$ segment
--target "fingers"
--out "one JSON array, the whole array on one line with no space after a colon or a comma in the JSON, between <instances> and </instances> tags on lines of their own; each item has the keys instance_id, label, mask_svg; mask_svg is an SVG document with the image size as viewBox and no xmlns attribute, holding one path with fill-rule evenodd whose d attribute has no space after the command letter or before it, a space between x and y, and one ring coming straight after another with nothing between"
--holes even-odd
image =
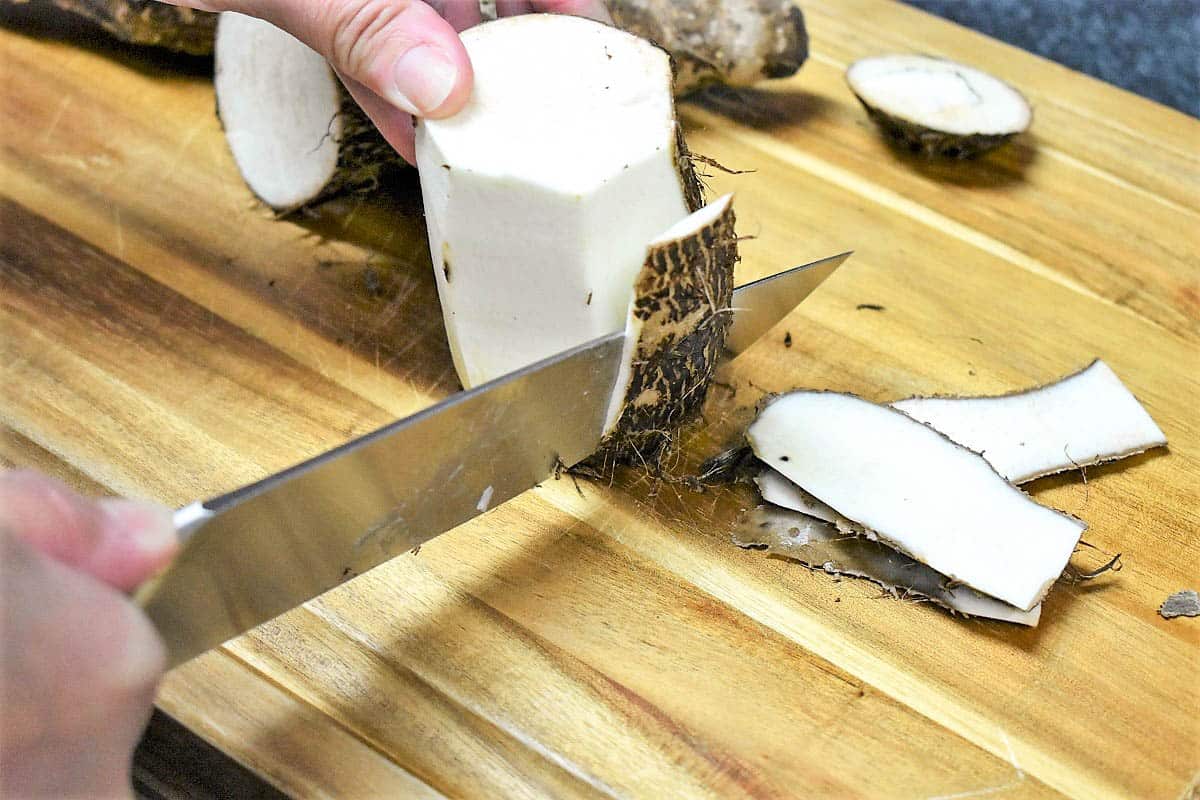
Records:
<instances>
[{"instance_id":1,"label":"fingers","mask_svg":"<svg viewBox=\"0 0 1200 800\"><path fill-rule=\"evenodd\" d=\"M35 549L62 563L84 572L122 591L128 591L163 568L175 554L178 545L169 510L155 505L122 499L89 500L75 493L62 483L29 471L12 471L0 474L0 530L6 530Z\"/></svg>"},{"instance_id":2,"label":"fingers","mask_svg":"<svg viewBox=\"0 0 1200 800\"><path fill-rule=\"evenodd\" d=\"M0 680L0 797L128 797L131 754L150 712L157 683L165 662L165 650L146 617L116 590L41 553L13 535L0 531Z\"/></svg>"},{"instance_id":3,"label":"fingers","mask_svg":"<svg viewBox=\"0 0 1200 800\"><path fill-rule=\"evenodd\" d=\"M231 7L264 18L286 30L326 57L338 72L361 84L402 111L421 116L440 118L456 113L468 99L473 75L469 59L453 25L426 3L415 0L246 0L240 3L228 2ZM464 0L446 0L459 4Z\"/></svg>"}]
</instances>

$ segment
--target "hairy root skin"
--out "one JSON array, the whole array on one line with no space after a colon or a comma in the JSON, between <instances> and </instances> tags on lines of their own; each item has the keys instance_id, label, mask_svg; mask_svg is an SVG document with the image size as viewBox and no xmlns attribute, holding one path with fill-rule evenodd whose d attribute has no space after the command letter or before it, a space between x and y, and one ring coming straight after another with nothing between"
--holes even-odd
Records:
<instances>
[{"instance_id":1,"label":"hairy root skin","mask_svg":"<svg viewBox=\"0 0 1200 800\"><path fill-rule=\"evenodd\" d=\"M656 465L678 429L696 416L703 404L717 364L722 355L725 337L731 321L733 267L738 258L733 209L729 208L694 235L652 248L638 279L632 314L641 325L624 406L613 430L588 462L591 466L624 463Z\"/></svg>"}]
</instances>

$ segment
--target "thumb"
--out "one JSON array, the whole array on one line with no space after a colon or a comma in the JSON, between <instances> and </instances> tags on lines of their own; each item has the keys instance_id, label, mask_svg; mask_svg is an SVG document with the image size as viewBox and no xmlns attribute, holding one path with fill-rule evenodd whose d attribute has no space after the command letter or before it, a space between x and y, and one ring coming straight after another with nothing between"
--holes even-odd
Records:
<instances>
[{"instance_id":1,"label":"thumb","mask_svg":"<svg viewBox=\"0 0 1200 800\"><path fill-rule=\"evenodd\" d=\"M96 501L82 497L60 482L30 471L16 470L0 473L0 531L7 531L33 548L59 562L90 575L122 591L129 591L164 567L175 554L178 544L169 510L155 505L113 498Z\"/></svg>"},{"instance_id":2,"label":"thumb","mask_svg":"<svg viewBox=\"0 0 1200 800\"><path fill-rule=\"evenodd\" d=\"M453 27L427 3L416 0L211 0L203 3L187 2L214 10L230 10L261 17L292 34L328 59L339 74L368 89L401 111L418 116L438 118L452 115L462 108L469 97L473 76L469 58Z\"/></svg>"}]
</instances>

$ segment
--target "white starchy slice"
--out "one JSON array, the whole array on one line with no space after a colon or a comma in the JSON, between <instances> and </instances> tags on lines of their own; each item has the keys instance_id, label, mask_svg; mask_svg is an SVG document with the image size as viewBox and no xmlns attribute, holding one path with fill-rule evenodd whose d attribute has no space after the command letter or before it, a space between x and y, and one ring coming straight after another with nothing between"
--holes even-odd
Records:
<instances>
[{"instance_id":1,"label":"white starchy slice","mask_svg":"<svg viewBox=\"0 0 1200 800\"><path fill-rule=\"evenodd\" d=\"M1029 126L1032 116L1029 104L1019 92L1000 80L978 69L951 61L927 56L898 54L865 58L852 64L846 74L847 83L875 121L885 132L916 150L955 157L969 157L996 146Z\"/></svg>"},{"instance_id":2,"label":"white starchy slice","mask_svg":"<svg viewBox=\"0 0 1200 800\"><path fill-rule=\"evenodd\" d=\"M759 458L845 516L875 532L880 539L951 578L1027 611L1038 603L1063 570L1086 524L1074 518L1037 504L997 474L983 458L897 410L837 392L796 391L771 400L748 430L747 439Z\"/></svg>"},{"instance_id":3,"label":"white starchy slice","mask_svg":"<svg viewBox=\"0 0 1200 800\"><path fill-rule=\"evenodd\" d=\"M262 201L278 211L287 211L347 192L374 188L387 171L405 166L403 161L348 94L325 59L289 34L262 20L231 12L219 14L214 47L214 81L219 116L229 145L244 181Z\"/></svg>"},{"instance_id":4,"label":"white starchy slice","mask_svg":"<svg viewBox=\"0 0 1200 800\"><path fill-rule=\"evenodd\" d=\"M218 22L214 83L221 122L239 169L249 186L264 202L275 208L289 208L311 200L330 182L337 168L342 121L339 115L342 99L339 83L325 60L291 35L262 20L241 14L225 13Z\"/></svg>"},{"instance_id":5,"label":"white starchy slice","mask_svg":"<svg viewBox=\"0 0 1200 800\"><path fill-rule=\"evenodd\" d=\"M865 578L878 584L896 596L918 596L967 615L1036 626L1040 618L1041 604L1025 611L961 585L956 586L944 575L879 542L856 536L847 536L826 521L784 508L770 505L761 505L741 517L733 535L734 543L743 547L761 549L834 574Z\"/></svg>"},{"instance_id":6,"label":"white starchy slice","mask_svg":"<svg viewBox=\"0 0 1200 800\"><path fill-rule=\"evenodd\" d=\"M506 18L465 31L461 36L475 69L474 91L465 109L449 119L420 121L417 133L417 155L431 247L452 355L462 383L469 388L624 326L635 281L645 261L647 243L695 210L680 173L668 54L644 40L600 23L570 16L533 14Z\"/></svg>"},{"instance_id":7,"label":"white starchy slice","mask_svg":"<svg viewBox=\"0 0 1200 800\"><path fill-rule=\"evenodd\" d=\"M894 402L892 406L931 426L965 447L980 453L1005 478L1018 484L1046 475L1125 457L1168 444L1164 433L1106 363L1096 359L1088 368L1046 386L1002 396L962 398L916 397Z\"/></svg>"}]
</instances>

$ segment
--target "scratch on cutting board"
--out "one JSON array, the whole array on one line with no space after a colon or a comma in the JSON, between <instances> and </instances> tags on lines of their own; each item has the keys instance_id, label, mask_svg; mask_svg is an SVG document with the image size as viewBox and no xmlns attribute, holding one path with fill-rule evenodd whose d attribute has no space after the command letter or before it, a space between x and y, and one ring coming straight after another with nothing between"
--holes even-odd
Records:
<instances>
[{"instance_id":1,"label":"scratch on cutting board","mask_svg":"<svg viewBox=\"0 0 1200 800\"><path fill-rule=\"evenodd\" d=\"M115 226L115 249L117 258L124 261L125 249L125 245L123 233L123 222L121 216L120 209L114 205L113 210L113 214Z\"/></svg>"},{"instance_id":2,"label":"scratch on cutting board","mask_svg":"<svg viewBox=\"0 0 1200 800\"><path fill-rule=\"evenodd\" d=\"M1000 729L1000 734L1003 740L1008 756L1008 760L1015 772L1015 777L1003 784L955 793L930 797L928 800L959 800L990 795L1009 790L1018 786L1025 780L1025 773L1019 764L1009 738L1004 731Z\"/></svg>"},{"instance_id":3,"label":"scratch on cutting board","mask_svg":"<svg viewBox=\"0 0 1200 800\"><path fill-rule=\"evenodd\" d=\"M44 140L49 138L56 129L66 110L73 101L73 95L68 95L63 97L56 112L47 127L43 132L41 138Z\"/></svg>"}]
</instances>

